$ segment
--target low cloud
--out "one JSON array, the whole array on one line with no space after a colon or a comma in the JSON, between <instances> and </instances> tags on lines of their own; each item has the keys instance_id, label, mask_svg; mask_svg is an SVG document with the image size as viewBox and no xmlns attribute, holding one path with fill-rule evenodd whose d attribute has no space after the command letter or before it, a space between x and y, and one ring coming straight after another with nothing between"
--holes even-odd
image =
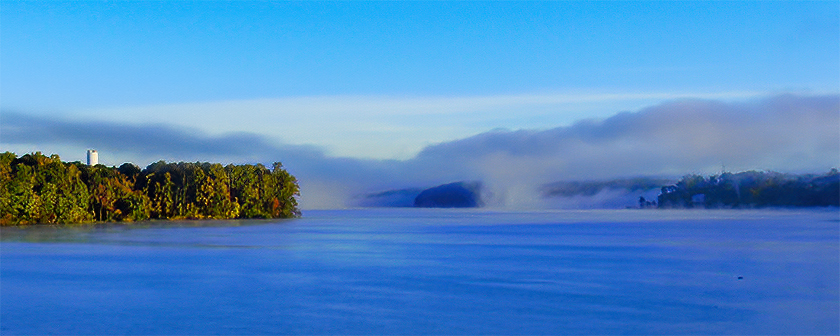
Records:
<instances>
[{"instance_id":1,"label":"low cloud","mask_svg":"<svg viewBox=\"0 0 840 336\"><path fill-rule=\"evenodd\" d=\"M679 176L686 173L712 174L725 168L731 171L755 169L789 172L821 172L840 165L840 95L810 96L781 95L758 100L737 103L696 99L670 101L632 112L623 112L601 120L582 120L568 126L545 130L490 131L467 138L428 146L412 159L401 161L329 157L319 147L278 143L265 136L246 132L215 134L164 124L130 125L112 122L87 122L51 119L4 111L0 125L0 143L5 148L20 148L27 143L42 146L61 144L78 147L81 154L85 148L95 148L103 152L103 161L109 154L142 165L161 159L171 161L262 162L280 161L301 180L303 208L341 207L354 204L354 197L371 192L414 187L426 187L454 181L483 181L488 191L488 206L529 207L537 202L539 185L555 181L588 180L638 176Z\"/></svg>"},{"instance_id":2,"label":"low cloud","mask_svg":"<svg viewBox=\"0 0 840 336\"><path fill-rule=\"evenodd\" d=\"M495 131L460 140L427 147L417 156L416 161L456 160L455 164L486 172L526 171L543 179L580 179L607 178L622 175L656 175L719 171L723 165L731 169L761 169L791 171L826 169L837 165L840 160L840 98L833 96L802 97L785 95L750 102L730 103L708 100L684 100L668 102L633 112L623 112L603 120L582 120L571 126L541 131Z\"/></svg>"},{"instance_id":3,"label":"low cloud","mask_svg":"<svg viewBox=\"0 0 840 336\"><path fill-rule=\"evenodd\" d=\"M649 107L636 112L624 112L603 120L582 120L570 126L541 131L528 130L488 132L464 139L427 147L413 160L419 164L439 163L447 165L441 171L472 172L472 179L483 179L504 206L534 202L528 199L541 184L552 181L588 180L640 176L678 176L688 173L712 174L722 170L737 171L754 169L793 172L821 172L840 165L840 100L837 95L808 97L784 95L749 102L731 103L709 100L678 100Z\"/></svg>"},{"instance_id":4,"label":"low cloud","mask_svg":"<svg viewBox=\"0 0 840 336\"><path fill-rule=\"evenodd\" d=\"M68 143L110 151L127 151L143 155L187 156L204 155L218 156L223 155L240 155L251 152L264 152L275 148L266 143L262 137L244 132L227 134L220 136L208 136L196 130L177 128L163 124L133 125L96 121L84 122L50 119L11 112L4 112L2 120L2 142L10 144L35 143Z\"/></svg>"},{"instance_id":5,"label":"low cloud","mask_svg":"<svg viewBox=\"0 0 840 336\"><path fill-rule=\"evenodd\" d=\"M189 128L215 135L219 135L234 131L260 134L278 143L320 146L328 155L380 159L410 159L429 144L454 140L495 128L524 129L551 126L566 126L584 117L608 117L623 107L643 107L665 99L673 99L681 95L670 93L580 93L547 93L480 96L323 96L221 101L96 109L73 111L67 116L79 120L100 120L118 123L145 124L151 122L162 122L169 126ZM701 93L701 97L752 97L755 93L743 92L724 92L720 93Z\"/></svg>"}]
</instances>

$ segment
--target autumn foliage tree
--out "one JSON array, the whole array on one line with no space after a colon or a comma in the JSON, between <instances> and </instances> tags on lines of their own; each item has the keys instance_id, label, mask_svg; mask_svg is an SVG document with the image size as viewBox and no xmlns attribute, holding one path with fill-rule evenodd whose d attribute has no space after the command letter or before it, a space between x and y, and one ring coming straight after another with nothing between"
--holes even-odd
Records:
<instances>
[{"instance_id":1,"label":"autumn foliage tree","mask_svg":"<svg viewBox=\"0 0 840 336\"><path fill-rule=\"evenodd\" d=\"M245 218L286 218L300 216L297 201L299 190L297 180L276 162L270 170L262 165L223 165L216 163L167 163L161 160L142 169L128 162L117 168L102 165L88 166L79 162L65 163L56 154L48 157L38 152L17 157L13 152L0 153L0 225L13 225L44 223L79 223L101 221L134 221L152 219L222 219Z\"/></svg>"}]
</instances>

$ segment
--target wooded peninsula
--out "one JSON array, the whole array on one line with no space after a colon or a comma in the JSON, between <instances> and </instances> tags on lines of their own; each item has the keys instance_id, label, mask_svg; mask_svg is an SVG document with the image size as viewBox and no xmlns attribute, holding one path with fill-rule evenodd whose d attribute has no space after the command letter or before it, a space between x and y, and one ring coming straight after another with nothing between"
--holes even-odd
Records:
<instances>
[{"instance_id":1,"label":"wooded peninsula","mask_svg":"<svg viewBox=\"0 0 840 336\"><path fill-rule=\"evenodd\" d=\"M125 222L155 219L225 219L248 218L287 218L301 216L298 207L299 187L296 179L277 161L270 170L262 165L226 165L204 162L188 163L167 163L161 160L142 169L128 162L117 168L99 164L91 166L78 162L62 162L58 155L46 156L38 152L17 157L13 152L0 153L0 225L57 224L100 222Z\"/></svg>"}]
</instances>

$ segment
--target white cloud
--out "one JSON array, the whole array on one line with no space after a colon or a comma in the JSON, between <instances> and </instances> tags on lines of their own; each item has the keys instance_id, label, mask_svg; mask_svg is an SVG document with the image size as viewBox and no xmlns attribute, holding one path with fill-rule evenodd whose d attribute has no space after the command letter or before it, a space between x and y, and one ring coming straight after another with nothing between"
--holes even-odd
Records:
<instances>
[{"instance_id":1,"label":"white cloud","mask_svg":"<svg viewBox=\"0 0 840 336\"><path fill-rule=\"evenodd\" d=\"M409 159L428 145L454 140L496 128L515 129L525 128L532 129L570 125L574 121L589 118L604 118L618 111L637 109L663 99L671 99L685 95L670 93L587 93L559 94L547 93L509 95L462 97L402 97L346 96L304 97L195 103L83 110L71 113L78 120L97 120L137 124L160 123L193 129L216 135L234 132L247 132L262 135L286 144L307 144L321 146L330 156L384 159ZM756 95L749 92L724 92L690 95L705 98L742 98Z\"/></svg>"},{"instance_id":2,"label":"white cloud","mask_svg":"<svg viewBox=\"0 0 840 336\"><path fill-rule=\"evenodd\" d=\"M541 179L579 179L612 177L619 173L627 175L652 174L681 174L691 172L712 173L724 165L734 169L761 169L795 171L832 168L840 162L840 108L837 95L809 97L783 95L751 102L731 103L708 100L679 100L652 106L633 113L620 113L601 121L581 121L570 126L541 131L491 132L427 148L417 157L418 161L457 157L457 164L471 167L473 171L487 170L492 174L511 169Z\"/></svg>"}]
</instances>

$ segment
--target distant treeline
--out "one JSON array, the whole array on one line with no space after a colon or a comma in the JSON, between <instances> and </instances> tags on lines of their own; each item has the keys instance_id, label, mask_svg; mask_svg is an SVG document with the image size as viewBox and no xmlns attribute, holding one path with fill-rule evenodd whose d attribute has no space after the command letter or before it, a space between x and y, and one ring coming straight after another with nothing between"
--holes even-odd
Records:
<instances>
[{"instance_id":1,"label":"distant treeline","mask_svg":"<svg viewBox=\"0 0 840 336\"><path fill-rule=\"evenodd\" d=\"M0 225L15 225L41 223L77 223L111 221L134 221L152 219L222 219L245 218L286 218L300 216L297 201L299 190L297 180L276 161L270 170L262 165L223 165L216 163L167 163L161 160L142 169L132 163L125 163L118 168L101 165L90 166L77 162L62 162L58 155L45 156L39 152L18 157L13 152L0 153Z\"/></svg>"},{"instance_id":2,"label":"distant treeline","mask_svg":"<svg viewBox=\"0 0 840 336\"><path fill-rule=\"evenodd\" d=\"M663 187L658 198L658 208L689 208L693 207L716 208L788 207L840 206L840 174L835 168L826 174L820 175L811 174L799 175L752 171L737 173L726 173L705 177L698 175L686 175L677 184Z\"/></svg>"},{"instance_id":3,"label":"distant treeline","mask_svg":"<svg viewBox=\"0 0 840 336\"><path fill-rule=\"evenodd\" d=\"M638 191L655 190L666 184L673 183L674 180L656 178L638 177L640 178L622 179L618 179L603 181L579 181L557 182L545 185L541 189L541 193L543 197L562 197L585 196L593 196L605 190L619 190Z\"/></svg>"}]
</instances>

